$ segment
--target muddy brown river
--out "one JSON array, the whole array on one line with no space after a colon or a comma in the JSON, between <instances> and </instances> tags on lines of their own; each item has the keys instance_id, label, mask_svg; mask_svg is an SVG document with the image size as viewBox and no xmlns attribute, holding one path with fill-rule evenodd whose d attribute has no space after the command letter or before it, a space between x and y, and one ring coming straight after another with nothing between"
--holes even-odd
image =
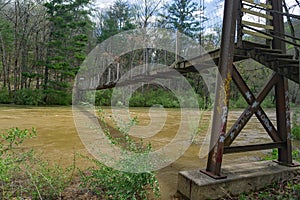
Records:
<instances>
[{"instance_id":1,"label":"muddy brown river","mask_svg":"<svg viewBox=\"0 0 300 200\"><path fill-rule=\"evenodd\" d=\"M26 141L23 148L33 148L40 153L42 157L52 163L59 164L63 166L70 166L74 161L74 155L77 153L88 155L86 148L82 143L78 135L75 127L73 118L72 107L36 107L10 106L2 105L0 108L0 128L3 130L13 127L25 128L30 129L35 126L37 133L37 137L30 140ZM206 158L199 158L199 150L207 132L207 126L203 126L208 122L211 116L211 112L205 111L202 116L201 120L203 128L201 130L196 139L180 158L171 164L157 171L157 175L161 187L162 199L171 199L171 196L175 194L177 183L177 175L178 171L200 168L205 168L206 162ZM178 128L180 119L180 113L179 109L166 109L166 120L164 125L158 133L150 139L146 139L153 143L154 148L163 145L172 139ZM271 141L261 125L254 116L246 126L242 133L238 137L233 145L262 143ZM268 151L231 154L224 155L224 165L233 162L245 162L259 159L265 155ZM150 118L148 114L149 108L131 108L130 112L132 116L137 116L140 126L150 123ZM230 127L243 111L241 110L235 110L229 112L229 122L228 126ZM77 166L81 168L89 166L91 164L82 159L76 157L75 161ZM271 120L275 121L275 110L265 110ZM104 108L104 111L110 113L110 108ZM294 142L294 145L299 147L300 145Z\"/></svg>"}]
</instances>

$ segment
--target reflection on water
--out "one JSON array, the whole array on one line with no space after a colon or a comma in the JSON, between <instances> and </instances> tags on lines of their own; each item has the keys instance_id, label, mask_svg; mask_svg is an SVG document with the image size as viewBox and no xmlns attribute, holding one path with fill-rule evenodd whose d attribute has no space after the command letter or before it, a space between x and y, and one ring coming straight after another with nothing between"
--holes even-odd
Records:
<instances>
[{"instance_id":1,"label":"reflection on water","mask_svg":"<svg viewBox=\"0 0 300 200\"><path fill-rule=\"evenodd\" d=\"M27 107L5 106L0 106L0 126L2 130L12 127L17 127L30 129L34 126L37 130L38 136L24 144L26 148L33 147L36 151L41 153L44 158L52 162L67 166L72 164L75 153L88 154L85 148L82 144L77 134L73 119L71 107ZM206 157L199 158L199 150L204 139L207 133L208 124L211 117L211 112L204 112L200 121L201 129L195 141L180 158L170 165L158 171L158 176L162 191L162 199L168 199L176 192L177 182L176 184L178 171L199 168L205 168L206 162ZM154 148L158 149L170 142L176 133L180 123L180 110L176 109L166 109L166 114L165 124L159 132L153 136L145 139L153 144ZM249 122L233 144L234 145L252 144L268 142L271 140L257 120L254 116ZM230 154L224 156L224 165L231 162L242 162L256 160L263 156L267 151ZM139 126L147 126L151 121L150 117L148 113L149 108L130 108L131 117L138 116ZM243 111L238 110L229 112L229 122L228 127L230 127L240 115ZM275 124L275 112L268 109L267 114ZM80 167L86 167L87 162L78 161L77 164ZM106 107L105 111L109 113L112 112ZM300 147L300 143L294 142L296 146Z\"/></svg>"}]
</instances>

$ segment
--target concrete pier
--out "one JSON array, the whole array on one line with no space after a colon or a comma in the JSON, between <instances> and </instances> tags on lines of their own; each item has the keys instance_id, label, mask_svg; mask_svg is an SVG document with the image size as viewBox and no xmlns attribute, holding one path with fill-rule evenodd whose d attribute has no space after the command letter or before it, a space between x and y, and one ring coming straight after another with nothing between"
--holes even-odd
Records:
<instances>
[{"instance_id":1,"label":"concrete pier","mask_svg":"<svg viewBox=\"0 0 300 200\"><path fill-rule=\"evenodd\" d=\"M300 171L299 163L294 163L298 165L293 167L289 167L278 164L272 161L260 161L248 163L235 164L224 166L223 165L222 174L228 177L225 179L221 179L217 180L210 177L204 174L200 170L188 171L183 171L179 173L178 178L178 192L186 199L193 200L212 199L216 199L221 197L225 197L229 195L237 195L243 192L248 192L252 190L257 190L262 188L274 182L292 177Z\"/></svg>"}]
</instances>

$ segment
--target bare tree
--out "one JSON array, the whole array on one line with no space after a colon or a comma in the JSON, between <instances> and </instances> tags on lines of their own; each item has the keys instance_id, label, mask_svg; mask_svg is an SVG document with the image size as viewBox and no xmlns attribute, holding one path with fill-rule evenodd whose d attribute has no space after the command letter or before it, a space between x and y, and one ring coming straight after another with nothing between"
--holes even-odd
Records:
<instances>
[{"instance_id":1,"label":"bare tree","mask_svg":"<svg viewBox=\"0 0 300 200\"><path fill-rule=\"evenodd\" d=\"M136 0L135 5L134 3L135 18L136 22L139 26L141 28L146 28L150 25L151 21L151 17L152 19L157 13L161 7L162 5L162 0Z\"/></svg>"}]
</instances>

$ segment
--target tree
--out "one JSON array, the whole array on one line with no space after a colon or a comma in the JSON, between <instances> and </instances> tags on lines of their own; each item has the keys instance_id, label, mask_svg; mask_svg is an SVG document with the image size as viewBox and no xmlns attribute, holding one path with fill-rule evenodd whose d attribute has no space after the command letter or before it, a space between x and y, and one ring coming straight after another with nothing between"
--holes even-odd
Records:
<instances>
[{"instance_id":1,"label":"tree","mask_svg":"<svg viewBox=\"0 0 300 200\"><path fill-rule=\"evenodd\" d=\"M82 61L84 60L86 52L86 47L88 39L88 33L92 27L91 26L91 22L89 18L89 11L86 9L89 4L89 0L72 0L67 2L59 0L53 0L44 4L47 9L49 24L49 36L47 44L47 57L45 61L44 80L45 102L49 101L50 96L49 93L66 92L70 92L70 85L76 74Z\"/></svg>"},{"instance_id":2,"label":"tree","mask_svg":"<svg viewBox=\"0 0 300 200\"><path fill-rule=\"evenodd\" d=\"M121 32L135 28L135 27L132 21L132 9L129 3L125 1L121 0L117 0L113 4L108 11L104 12L98 13L98 22L97 33L98 41L101 42L112 36Z\"/></svg>"},{"instance_id":3,"label":"tree","mask_svg":"<svg viewBox=\"0 0 300 200\"><path fill-rule=\"evenodd\" d=\"M216 49L220 47L221 39L221 26L216 25L211 29L207 29L210 30L209 33L205 34L202 39L203 41L202 45L203 45L206 50L212 50Z\"/></svg>"},{"instance_id":4,"label":"tree","mask_svg":"<svg viewBox=\"0 0 300 200\"><path fill-rule=\"evenodd\" d=\"M9 92L13 91L15 92L20 89L27 87L27 78L35 70L31 68L33 61L32 47L35 42L33 36L35 31L42 27L40 23L45 21L44 12L39 1L29 0L19 1L21 0L16 0L14 1L8 1L1 6L0 22L1 26L0 30L1 36L0 40L1 50L2 68L3 86L7 88Z\"/></svg>"},{"instance_id":5,"label":"tree","mask_svg":"<svg viewBox=\"0 0 300 200\"><path fill-rule=\"evenodd\" d=\"M168 4L165 4L163 8L166 12L165 13L161 13L159 14L160 18L159 23L162 26L164 26L171 29L176 30L188 36L193 38L197 38L199 36L200 30L200 22L204 20L205 19L199 19L199 18L198 14L196 14L199 9L199 5L191 0L175 0L171 5L167 3Z\"/></svg>"},{"instance_id":6,"label":"tree","mask_svg":"<svg viewBox=\"0 0 300 200\"><path fill-rule=\"evenodd\" d=\"M137 0L133 7L134 7L133 12L134 10L135 21L139 28L147 28L150 24L151 26L151 21L155 21L150 19L155 17L161 7L161 0Z\"/></svg>"}]
</instances>

